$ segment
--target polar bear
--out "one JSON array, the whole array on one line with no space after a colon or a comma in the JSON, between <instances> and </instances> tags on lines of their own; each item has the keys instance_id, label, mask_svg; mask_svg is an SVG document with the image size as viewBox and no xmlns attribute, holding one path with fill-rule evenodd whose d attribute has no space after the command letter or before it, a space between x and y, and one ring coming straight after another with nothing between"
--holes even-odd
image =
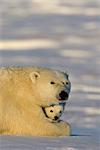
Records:
<instances>
[{"instance_id":1,"label":"polar bear","mask_svg":"<svg viewBox=\"0 0 100 150\"><path fill-rule=\"evenodd\" d=\"M61 104L49 106L44 108L44 110L43 110L45 114L49 121L53 122L57 122L61 121L60 118L62 115L64 111L64 108L66 103L59 103Z\"/></svg>"},{"instance_id":2,"label":"polar bear","mask_svg":"<svg viewBox=\"0 0 100 150\"><path fill-rule=\"evenodd\" d=\"M62 121L53 123L49 121L45 114L43 110L45 107L53 105L58 104L61 102L65 102L68 98L70 92L71 86L67 73L57 70L39 67L31 67L27 66L29 67L2 67L0 70L0 134L17 135L22 135L43 136L65 136L70 135L71 131L70 126L67 122Z\"/></svg>"}]
</instances>

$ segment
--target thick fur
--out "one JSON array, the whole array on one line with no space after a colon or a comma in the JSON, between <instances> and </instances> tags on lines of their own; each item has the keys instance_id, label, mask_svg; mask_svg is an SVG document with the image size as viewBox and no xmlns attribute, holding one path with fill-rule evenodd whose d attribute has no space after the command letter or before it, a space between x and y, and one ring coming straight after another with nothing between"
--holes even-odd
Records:
<instances>
[{"instance_id":1,"label":"thick fur","mask_svg":"<svg viewBox=\"0 0 100 150\"><path fill-rule=\"evenodd\" d=\"M69 94L70 90L70 86L71 88L70 82L65 73L61 72L57 70L57 71L50 69L35 67L16 67L4 68L4 67L0 69L0 134L17 135L23 135L44 136L63 136L70 135L71 131L70 130L70 125L64 121L58 122L53 123L49 121L48 120L43 112L42 107L46 107L49 106L53 104L58 104L59 102L58 98L57 97L60 91L64 89L66 89ZM67 82L69 82L68 83L67 87L63 84ZM55 84L54 85L50 84L52 80Z\"/></svg>"}]
</instances>

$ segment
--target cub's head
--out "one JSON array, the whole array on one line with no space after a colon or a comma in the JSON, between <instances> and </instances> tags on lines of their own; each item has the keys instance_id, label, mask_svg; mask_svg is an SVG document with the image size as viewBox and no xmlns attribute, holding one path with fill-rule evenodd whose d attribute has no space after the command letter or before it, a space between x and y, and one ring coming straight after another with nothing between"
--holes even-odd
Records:
<instances>
[{"instance_id":1,"label":"cub's head","mask_svg":"<svg viewBox=\"0 0 100 150\"><path fill-rule=\"evenodd\" d=\"M31 83L32 81L32 86L34 93L34 95L36 99L35 103L40 106L44 107L53 105L54 104L59 104L61 102L66 102L67 98L68 99L71 87L71 82L70 84L69 78L67 73L56 70L55 72L55 70L47 69L37 69L37 70L30 73Z\"/></svg>"},{"instance_id":2,"label":"cub's head","mask_svg":"<svg viewBox=\"0 0 100 150\"><path fill-rule=\"evenodd\" d=\"M56 121L54 122L58 121L61 116L63 112L63 107L60 105L53 105L55 106L51 106L45 107L44 111L45 109L45 113L47 117L51 122Z\"/></svg>"},{"instance_id":3,"label":"cub's head","mask_svg":"<svg viewBox=\"0 0 100 150\"><path fill-rule=\"evenodd\" d=\"M64 111L64 105L62 104L63 105L59 104L61 105L54 105L45 107L43 110L47 118L50 122L58 122L61 116Z\"/></svg>"}]
</instances>

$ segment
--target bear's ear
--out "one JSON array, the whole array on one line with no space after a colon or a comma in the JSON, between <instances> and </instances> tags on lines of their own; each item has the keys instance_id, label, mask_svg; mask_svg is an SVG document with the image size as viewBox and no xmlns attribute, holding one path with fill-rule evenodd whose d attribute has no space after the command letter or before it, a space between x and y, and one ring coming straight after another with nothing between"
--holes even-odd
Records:
<instances>
[{"instance_id":1,"label":"bear's ear","mask_svg":"<svg viewBox=\"0 0 100 150\"><path fill-rule=\"evenodd\" d=\"M67 78L68 80L69 76L67 72L63 72L66 78Z\"/></svg>"},{"instance_id":2,"label":"bear's ear","mask_svg":"<svg viewBox=\"0 0 100 150\"><path fill-rule=\"evenodd\" d=\"M40 78L40 76L39 72L32 72L31 74L30 72L30 77L33 83L35 83L38 78Z\"/></svg>"},{"instance_id":3,"label":"bear's ear","mask_svg":"<svg viewBox=\"0 0 100 150\"><path fill-rule=\"evenodd\" d=\"M65 73L66 78L68 79L69 77L68 73Z\"/></svg>"}]
</instances>

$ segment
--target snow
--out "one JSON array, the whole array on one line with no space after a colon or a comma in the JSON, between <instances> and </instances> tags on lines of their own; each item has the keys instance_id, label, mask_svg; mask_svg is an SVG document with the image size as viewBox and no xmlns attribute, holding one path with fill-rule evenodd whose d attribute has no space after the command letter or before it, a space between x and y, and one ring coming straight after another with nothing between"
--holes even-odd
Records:
<instances>
[{"instance_id":1,"label":"snow","mask_svg":"<svg viewBox=\"0 0 100 150\"><path fill-rule=\"evenodd\" d=\"M86 136L81 137L77 136L76 138L76 136L70 137L60 137L56 138L52 137L17 137L3 136L1 139L0 150L14 150L12 149L21 150L23 149L28 150L81 150L79 149L84 150L99 150L96 148L100 146L99 145L97 137L92 137Z\"/></svg>"},{"instance_id":2,"label":"snow","mask_svg":"<svg viewBox=\"0 0 100 150\"><path fill-rule=\"evenodd\" d=\"M68 137L26 137L0 136L0 150L9 150L13 149L20 150L24 149L29 150L35 149L40 150L99 150L100 144L100 77L100 12L100 0L69 0L71 1L63 0L52 0L54 1L46 0L15 0L11 1L7 0L0 0L0 34L1 32L0 41L0 66L17 65L33 65L42 66L60 69L68 71L72 86L71 94L67 103L64 115L63 114L62 118L70 123L72 128L72 136Z\"/></svg>"}]
</instances>

